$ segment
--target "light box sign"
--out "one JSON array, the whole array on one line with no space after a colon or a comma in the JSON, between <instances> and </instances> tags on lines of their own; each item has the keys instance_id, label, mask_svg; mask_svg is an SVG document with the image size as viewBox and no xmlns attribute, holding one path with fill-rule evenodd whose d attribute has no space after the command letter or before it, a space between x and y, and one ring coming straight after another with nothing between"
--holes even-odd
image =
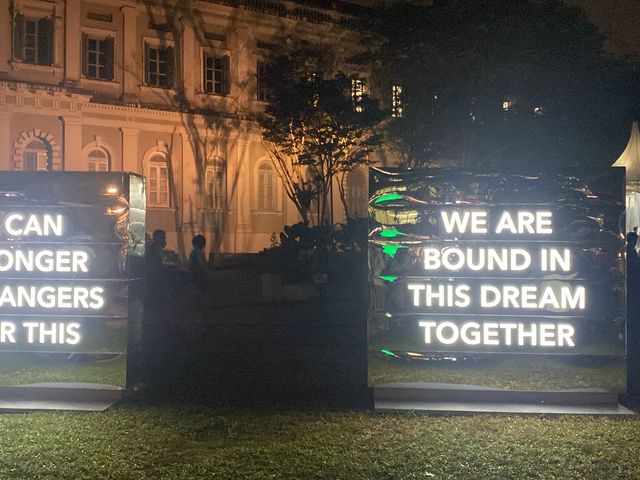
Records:
<instances>
[{"instance_id":1,"label":"light box sign","mask_svg":"<svg viewBox=\"0 0 640 480\"><path fill-rule=\"evenodd\" d=\"M133 174L115 173L56 173L12 172L0 174L0 386L51 383L87 383L123 387L132 382L136 374L130 357L135 357L140 348L143 307L143 279L145 224L144 178Z\"/></svg>"},{"instance_id":2,"label":"light box sign","mask_svg":"<svg viewBox=\"0 0 640 480\"><path fill-rule=\"evenodd\" d=\"M614 171L590 177L573 174L487 173L456 169L431 169L406 172L372 170L370 180L370 255L369 378L371 385L403 381L461 383L513 389L538 390L573 388L603 388L613 392L625 390L625 330L626 324L624 250L624 172Z\"/></svg>"}]
</instances>

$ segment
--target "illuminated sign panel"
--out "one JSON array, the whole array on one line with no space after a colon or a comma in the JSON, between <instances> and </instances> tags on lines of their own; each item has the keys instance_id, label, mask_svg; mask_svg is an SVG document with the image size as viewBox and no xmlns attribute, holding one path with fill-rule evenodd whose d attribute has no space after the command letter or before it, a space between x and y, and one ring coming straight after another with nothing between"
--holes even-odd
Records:
<instances>
[{"instance_id":1,"label":"illuminated sign panel","mask_svg":"<svg viewBox=\"0 0 640 480\"><path fill-rule=\"evenodd\" d=\"M429 371L418 372L415 360L460 359L501 362L515 358L534 367L540 357L597 362L598 358L621 365L615 372L624 386L625 331L626 319L624 292L624 177L617 171L589 179L560 174L484 173L453 169L434 169L406 172L373 170L371 176L369 255L371 306L369 320L370 383L376 385L377 378L394 379L382 370L396 371L399 379L408 376L390 363L395 360L412 361L412 375L430 382Z\"/></svg>"},{"instance_id":2,"label":"illuminated sign panel","mask_svg":"<svg viewBox=\"0 0 640 480\"><path fill-rule=\"evenodd\" d=\"M7 385L22 385L47 382L90 383L122 387L129 381L127 365L139 349L142 314L145 203L143 178L132 174L114 173L40 173L12 172L0 174L0 359L0 383Z\"/></svg>"}]
</instances>

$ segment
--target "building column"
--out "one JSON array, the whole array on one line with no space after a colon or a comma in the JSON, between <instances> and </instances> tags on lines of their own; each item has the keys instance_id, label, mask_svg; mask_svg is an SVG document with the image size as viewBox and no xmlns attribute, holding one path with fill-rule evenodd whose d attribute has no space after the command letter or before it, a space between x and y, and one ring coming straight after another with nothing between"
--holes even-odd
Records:
<instances>
[{"instance_id":1,"label":"building column","mask_svg":"<svg viewBox=\"0 0 640 480\"><path fill-rule=\"evenodd\" d=\"M0 170L9 171L14 169L13 154L13 140L10 136L10 123L11 113L0 110Z\"/></svg>"},{"instance_id":2,"label":"building column","mask_svg":"<svg viewBox=\"0 0 640 480\"><path fill-rule=\"evenodd\" d=\"M232 83L231 96L236 98L240 111L248 111L250 108L250 94L255 94L255 87L251 88L246 88L247 85L254 85L253 71L254 67L251 64L250 59L253 58L251 52L255 51L255 40L252 39L248 26L243 22L236 24L234 29L232 45L234 42L236 55L235 62L235 68L232 64L233 71L231 76L236 79Z\"/></svg>"},{"instance_id":3,"label":"building column","mask_svg":"<svg viewBox=\"0 0 640 480\"><path fill-rule=\"evenodd\" d=\"M131 128L126 128L120 128L122 136L121 142L122 146L121 159L122 157L122 170L125 172L131 172L144 174L142 167L142 161L138 157L138 137L139 129Z\"/></svg>"},{"instance_id":4,"label":"building column","mask_svg":"<svg viewBox=\"0 0 640 480\"><path fill-rule=\"evenodd\" d=\"M87 169L82 157L82 123L80 117L61 117L63 132L63 147L62 170L67 171L84 171Z\"/></svg>"},{"instance_id":5,"label":"building column","mask_svg":"<svg viewBox=\"0 0 640 480\"><path fill-rule=\"evenodd\" d=\"M82 35L80 29L81 22L80 17L81 7L80 0L66 0L65 9L65 24L64 61L64 79L67 84L76 84L80 82L81 62L81 41Z\"/></svg>"},{"instance_id":6,"label":"building column","mask_svg":"<svg viewBox=\"0 0 640 480\"><path fill-rule=\"evenodd\" d=\"M9 63L12 57L11 47L12 43L11 34L12 30L12 19L9 13L9 0L0 0L0 72L10 72L10 65Z\"/></svg>"},{"instance_id":7,"label":"building column","mask_svg":"<svg viewBox=\"0 0 640 480\"><path fill-rule=\"evenodd\" d=\"M195 101L196 77L195 73L199 68L200 62L193 63L196 58L196 41L194 29L190 21L188 19L183 22L182 45L182 57L181 67L182 85L185 97L188 103L193 105Z\"/></svg>"},{"instance_id":8,"label":"building column","mask_svg":"<svg viewBox=\"0 0 640 480\"><path fill-rule=\"evenodd\" d=\"M242 252L249 251L252 242L251 213L251 206L250 202L251 194L251 182L252 176L250 170L250 165L249 142L241 138L235 138L232 145L232 150L229 157L232 161L228 162L228 184L234 185L234 197L229 199L231 203L230 208L235 211L236 222L235 229L235 237L233 247L233 252Z\"/></svg>"},{"instance_id":9,"label":"building column","mask_svg":"<svg viewBox=\"0 0 640 480\"><path fill-rule=\"evenodd\" d=\"M138 70L143 66L139 64L144 62L144 52L140 52L141 46L137 42L137 9L135 5L128 5L122 7L124 34L123 32L122 69L122 99L126 101L133 101L137 100L138 94Z\"/></svg>"},{"instance_id":10,"label":"building column","mask_svg":"<svg viewBox=\"0 0 640 480\"><path fill-rule=\"evenodd\" d=\"M188 232L192 231L198 220L198 200L197 196L198 184L198 177L195 157L192 144L189 133L181 133L182 147L182 184L183 186L181 198L181 202L176 205L182 209L182 219L183 231Z\"/></svg>"}]
</instances>

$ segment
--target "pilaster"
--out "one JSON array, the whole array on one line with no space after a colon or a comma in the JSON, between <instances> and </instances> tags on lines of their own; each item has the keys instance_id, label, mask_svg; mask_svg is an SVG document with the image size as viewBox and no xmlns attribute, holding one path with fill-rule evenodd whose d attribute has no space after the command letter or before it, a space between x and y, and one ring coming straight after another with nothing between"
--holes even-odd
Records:
<instances>
[{"instance_id":1,"label":"pilaster","mask_svg":"<svg viewBox=\"0 0 640 480\"><path fill-rule=\"evenodd\" d=\"M137 25L137 9L135 5L126 5L121 8L123 16L123 29L124 27L122 47L123 49L122 58L123 60L122 99L126 101L133 101L137 100L139 87L139 72L142 68L142 64L144 61L144 52L140 52L142 46L138 44Z\"/></svg>"},{"instance_id":2,"label":"pilaster","mask_svg":"<svg viewBox=\"0 0 640 480\"><path fill-rule=\"evenodd\" d=\"M0 110L0 170L13 170L13 149L12 140L10 137L10 125L11 113Z\"/></svg>"},{"instance_id":3,"label":"pilaster","mask_svg":"<svg viewBox=\"0 0 640 480\"><path fill-rule=\"evenodd\" d=\"M80 0L66 0L65 7L65 22L64 63L64 78L65 82L73 85L79 83L80 79L81 63L81 50L80 17L81 7Z\"/></svg>"},{"instance_id":4,"label":"pilaster","mask_svg":"<svg viewBox=\"0 0 640 480\"><path fill-rule=\"evenodd\" d=\"M10 68L9 62L12 57L11 52L12 38L11 40L12 24L11 26L12 20L9 14L9 0L0 0L0 72L8 72Z\"/></svg>"},{"instance_id":5,"label":"pilaster","mask_svg":"<svg viewBox=\"0 0 640 480\"><path fill-rule=\"evenodd\" d=\"M139 129L131 128L124 128L120 128L122 136L122 154L123 172L134 172L143 174L141 161L138 157L138 139Z\"/></svg>"},{"instance_id":6,"label":"pilaster","mask_svg":"<svg viewBox=\"0 0 640 480\"><path fill-rule=\"evenodd\" d=\"M64 116L61 117L63 132L63 148L62 169L66 171L84 171L87 169L82 157L82 125L81 118L77 116L70 117Z\"/></svg>"}]
</instances>

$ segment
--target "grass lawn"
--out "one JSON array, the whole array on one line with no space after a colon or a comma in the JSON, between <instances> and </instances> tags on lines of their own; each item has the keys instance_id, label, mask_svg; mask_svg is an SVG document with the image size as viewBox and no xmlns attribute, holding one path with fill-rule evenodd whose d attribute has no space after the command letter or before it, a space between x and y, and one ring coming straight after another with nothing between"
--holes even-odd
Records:
<instances>
[{"instance_id":1,"label":"grass lawn","mask_svg":"<svg viewBox=\"0 0 640 480\"><path fill-rule=\"evenodd\" d=\"M370 412L261 412L221 410L204 407L144 406L133 402L104 413L37 413L0 415L0 478L13 480L186 479L431 479L633 479L640 478L640 420L632 418L616 419L596 417L431 417L409 414L377 414Z\"/></svg>"}]
</instances>

